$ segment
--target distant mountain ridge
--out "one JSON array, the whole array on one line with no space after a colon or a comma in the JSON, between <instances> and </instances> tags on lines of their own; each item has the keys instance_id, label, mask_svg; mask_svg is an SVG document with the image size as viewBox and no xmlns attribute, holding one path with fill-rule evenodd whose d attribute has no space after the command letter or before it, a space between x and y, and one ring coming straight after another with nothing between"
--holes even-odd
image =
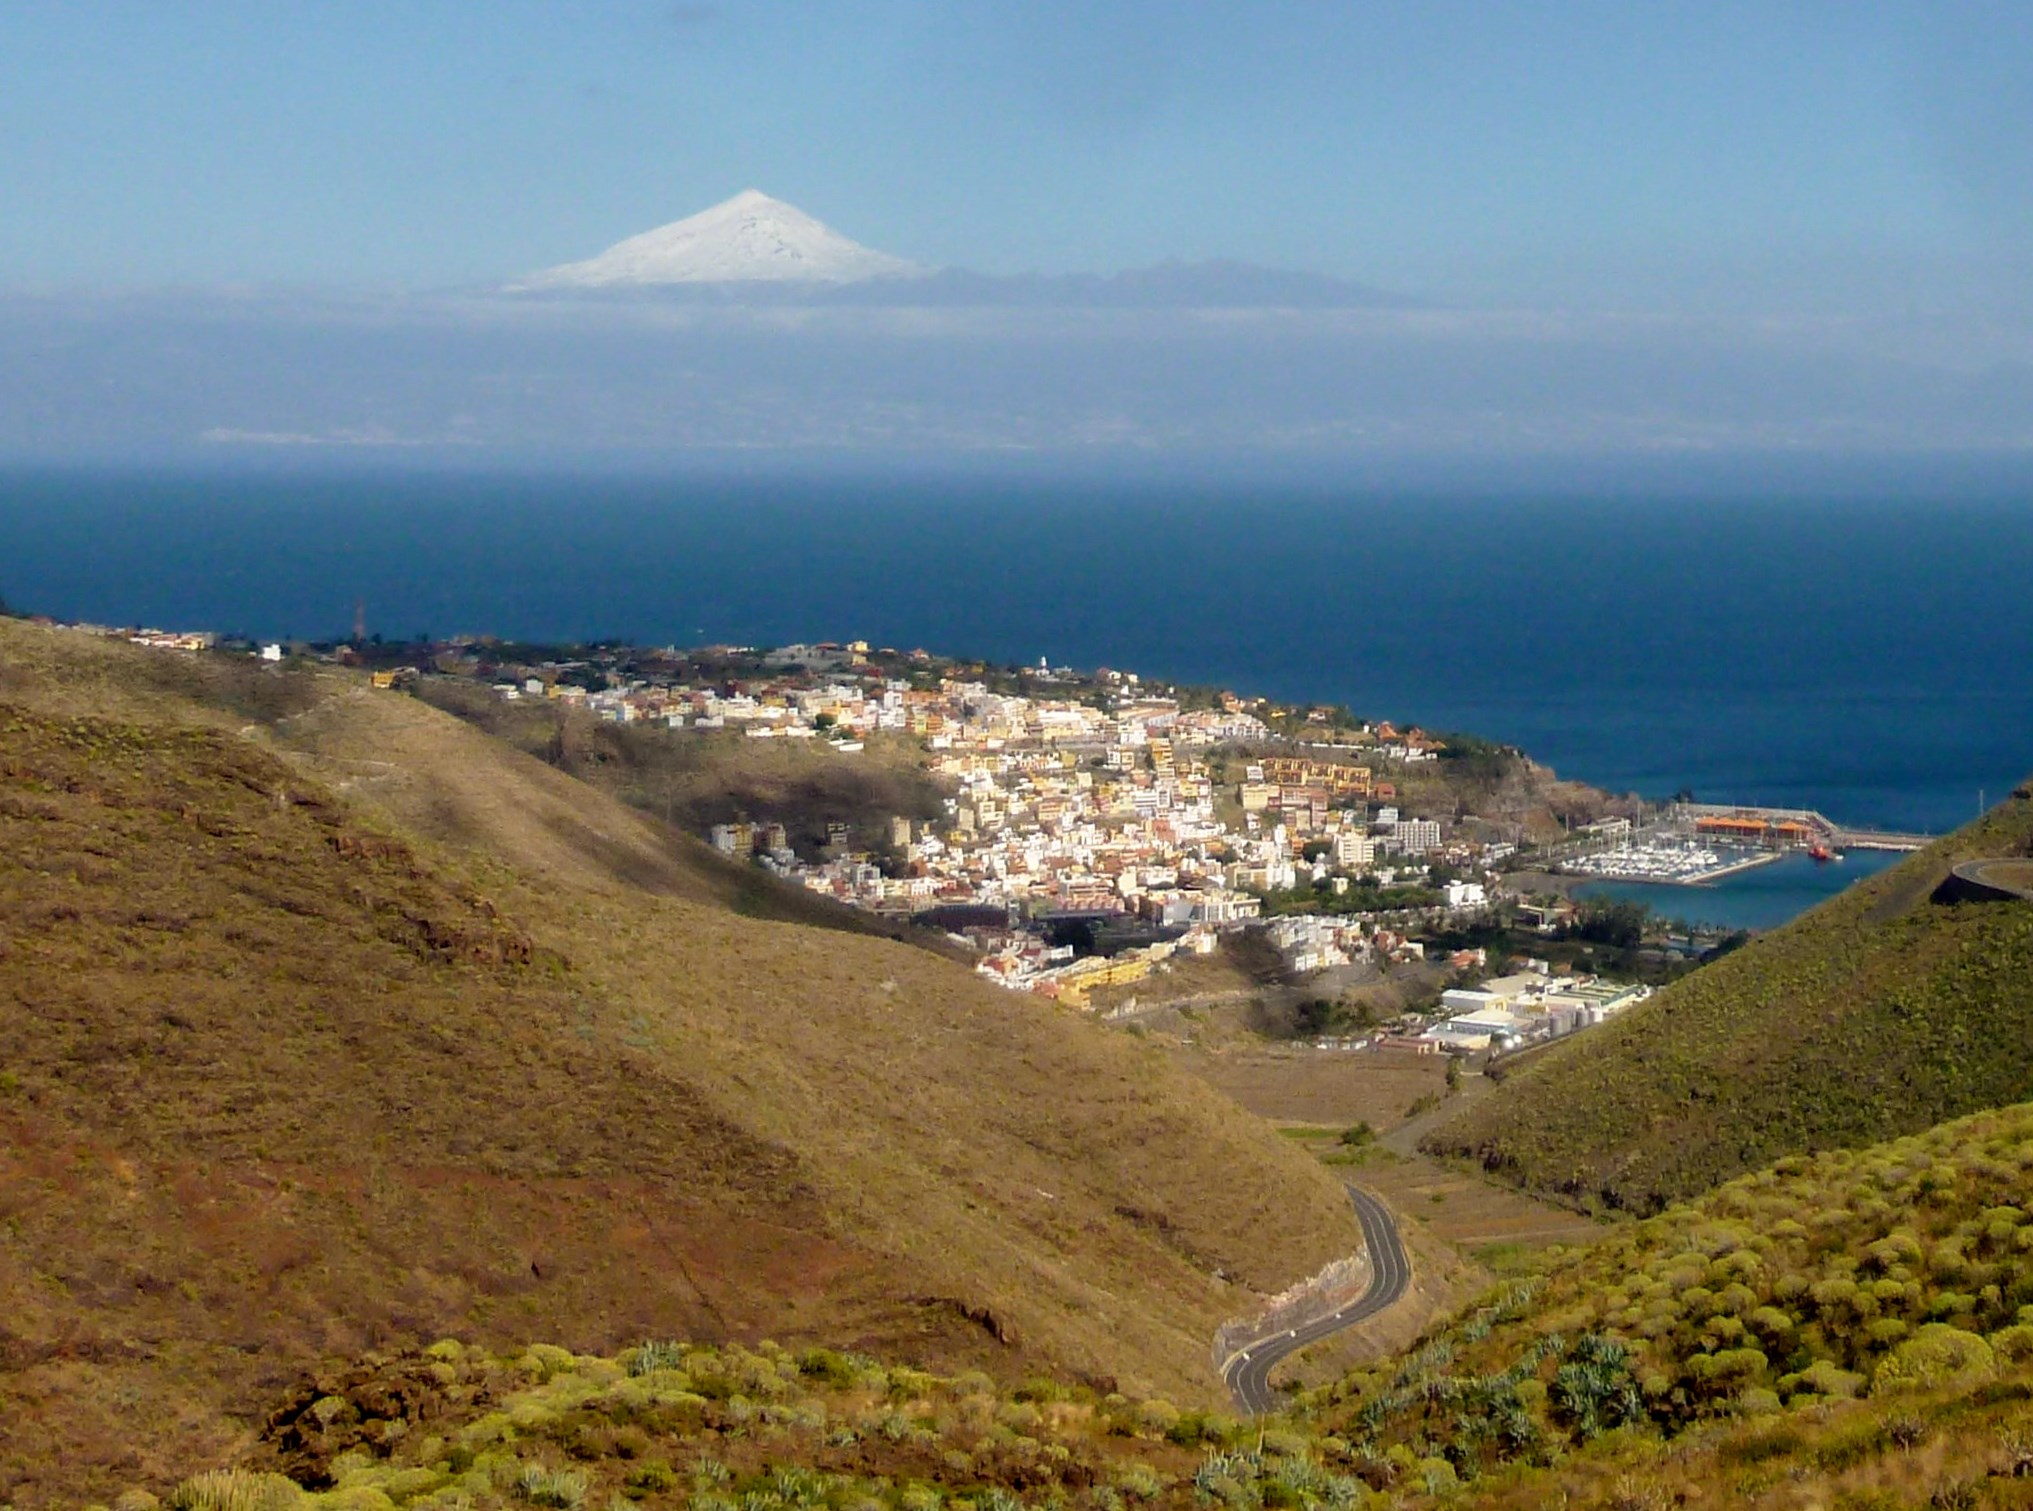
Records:
<instances>
[{"instance_id":1,"label":"distant mountain ridge","mask_svg":"<svg viewBox=\"0 0 2033 1511\"><path fill-rule=\"evenodd\" d=\"M1200 262L1167 261L1114 274L1016 275L999 276L948 269L917 284L936 283L959 304L1147 308L1407 308L1416 302L1406 297L1325 274L1265 267L1231 259L1217 259Z\"/></svg>"},{"instance_id":2,"label":"distant mountain ridge","mask_svg":"<svg viewBox=\"0 0 2033 1511\"><path fill-rule=\"evenodd\" d=\"M501 293L601 299L947 307L1132 308L1398 308L1411 301L1361 284L1316 273L1266 268L1226 258L1197 263L1170 261L1114 274L986 274L958 268L931 268L864 246L786 202L752 189L690 217L623 240L592 258L554 266L504 286Z\"/></svg>"}]
</instances>

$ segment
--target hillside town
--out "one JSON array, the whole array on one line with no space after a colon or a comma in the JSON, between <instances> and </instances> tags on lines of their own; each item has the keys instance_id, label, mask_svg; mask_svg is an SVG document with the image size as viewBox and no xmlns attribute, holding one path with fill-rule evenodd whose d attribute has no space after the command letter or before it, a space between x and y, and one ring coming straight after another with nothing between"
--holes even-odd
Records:
<instances>
[{"instance_id":1,"label":"hillside town","mask_svg":"<svg viewBox=\"0 0 2033 1511\"><path fill-rule=\"evenodd\" d=\"M459 640L371 668L374 686L395 689L433 672L496 673L490 692L504 703L534 702L613 723L730 740L800 742L844 761L867 757L872 741L907 750L946 795L935 819L890 815L877 834L830 822L824 846L800 852L783 823L740 819L712 825L704 836L715 849L845 905L937 926L974 951L977 973L1001 986L1089 1008L1096 993L1144 981L1176 959L1210 955L1241 930L1269 946L1292 979L1352 966L1384 973L1426 961L1426 935L1485 916L1514 845L1472 819L1409 807L1400 791L1448 755L1447 743L1417 728L1356 721L1340 709L1289 707L1215 690L1183 690L1112 669L998 668L873 648L866 641L653 652L610 647L573 658L520 659L481 642ZM1531 964L1498 998L1491 988L1450 988L1423 1041L1454 1052L1502 1050L1601 1021L1643 992ZM117 632L146 645L191 651L214 649L215 636L148 630ZM1481 974L1481 950L1439 962L1457 973ZM362 647L339 646L330 659L375 663ZM244 647L262 660L280 660L282 645Z\"/></svg>"},{"instance_id":2,"label":"hillside town","mask_svg":"<svg viewBox=\"0 0 2033 1511\"><path fill-rule=\"evenodd\" d=\"M1475 825L1407 810L1398 800L1407 775L1442 759L1446 744L1421 730L1337 719L1333 710L1285 710L1224 692L1194 700L1125 672L1025 668L1021 693L926 658L915 664L852 642L756 652L759 674L737 682L639 677L592 689L540 676L494 686L499 697L561 699L604 719L759 740L808 740L853 760L884 735L910 739L948 795L936 820L890 817L886 833L859 843L843 824L818 855L800 855L781 824L730 821L710 828L712 846L844 904L937 923L976 951L978 973L1000 985L1088 1008L1097 993L1142 982L1177 957L1209 954L1245 928L1270 947L1294 979L1354 966L1381 972L1425 961L1421 935L1483 915L1512 846ZM1597 1023L1647 994L1646 988L1553 974L1545 961L1529 961L1523 974L1449 992L1414 1033L1425 1047L1457 1053L1501 1052ZM1482 950L1437 962L1468 980L1482 975ZM1070 927L1111 946L1084 950L1065 940ZM1334 1047L1359 1048L1374 1040L1339 1038Z\"/></svg>"},{"instance_id":3,"label":"hillside town","mask_svg":"<svg viewBox=\"0 0 2033 1511\"><path fill-rule=\"evenodd\" d=\"M500 698L558 700L612 721L754 740L808 741L852 760L885 735L910 740L948 795L937 819L889 818L885 834L859 837L836 824L819 854L799 854L782 823L726 822L709 829L711 845L846 905L937 923L976 951L978 972L995 983L1085 1007L1096 992L1142 981L1175 957L1213 953L1226 935L1249 926L1296 978L1347 966L1408 964L1425 958L1418 932L1482 914L1510 845L1449 819L1408 811L1397 800L1406 774L1442 758L1445 744L1418 729L1335 721L1326 710L1296 712L1300 729L1286 734L1295 714L1221 692L1193 707L1175 688L1147 685L1135 673L1026 668L1020 693L915 653L903 660L850 641L753 652L756 674L736 680L632 677L594 688L543 675L493 685ZM1511 1019L1475 1047L1497 1047L1596 1021L1629 999L1613 990L1585 1012L1536 1011L1544 994L1522 996ZM1064 939L1069 925L1110 941L1105 949L1081 949ZM1461 1049L1459 1034L1435 1042Z\"/></svg>"}]
</instances>

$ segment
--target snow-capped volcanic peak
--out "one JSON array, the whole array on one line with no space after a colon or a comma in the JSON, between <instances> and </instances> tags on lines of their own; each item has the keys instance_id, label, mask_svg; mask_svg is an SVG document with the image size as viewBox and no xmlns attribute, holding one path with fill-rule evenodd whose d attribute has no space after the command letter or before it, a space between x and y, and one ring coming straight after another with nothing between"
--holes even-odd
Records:
<instances>
[{"instance_id":1,"label":"snow-capped volcanic peak","mask_svg":"<svg viewBox=\"0 0 2033 1511\"><path fill-rule=\"evenodd\" d=\"M864 247L793 206L751 189L700 213L622 241L593 258L548 269L512 286L519 290L755 281L841 283L918 275L926 270L904 260Z\"/></svg>"}]
</instances>

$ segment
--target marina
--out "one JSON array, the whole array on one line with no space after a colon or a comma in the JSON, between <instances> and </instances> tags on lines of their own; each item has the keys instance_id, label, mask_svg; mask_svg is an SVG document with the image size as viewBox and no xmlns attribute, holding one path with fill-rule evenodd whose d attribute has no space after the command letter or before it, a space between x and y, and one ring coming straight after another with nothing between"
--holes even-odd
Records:
<instances>
[{"instance_id":1,"label":"marina","mask_svg":"<svg viewBox=\"0 0 2033 1511\"><path fill-rule=\"evenodd\" d=\"M1560 870L1601 880L1664 886L1705 886L1789 856L1799 856L1819 865L1840 863L1848 851L1904 853L1922 848L1933 837L1915 833L1845 828L1815 810L1709 805L1685 803L1672 805L1651 824L1636 828L1626 819L1605 820L1582 831L1578 849L1562 857Z\"/></svg>"},{"instance_id":2,"label":"marina","mask_svg":"<svg viewBox=\"0 0 2033 1511\"><path fill-rule=\"evenodd\" d=\"M1624 847L1577 856L1563 862L1563 871L1603 879L1676 886L1701 886L1779 859L1783 852L1775 850L1748 851L1712 848L1690 841L1647 841L1634 841Z\"/></svg>"}]
</instances>

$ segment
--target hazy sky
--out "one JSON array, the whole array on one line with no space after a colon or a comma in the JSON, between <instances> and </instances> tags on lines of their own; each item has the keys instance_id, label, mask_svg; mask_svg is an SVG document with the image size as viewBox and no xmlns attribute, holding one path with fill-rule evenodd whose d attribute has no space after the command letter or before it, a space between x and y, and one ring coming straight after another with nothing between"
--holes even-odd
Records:
<instances>
[{"instance_id":1,"label":"hazy sky","mask_svg":"<svg viewBox=\"0 0 2033 1511\"><path fill-rule=\"evenodd\" d=\"M213 283L234 280L421 286L492 278L576 257L754 185L794 202L865 242L918 260L997 271L1111 269L1168 258L1232 257L1330 272L1434 298L1690 310L1953 312L2023 306L2033 262L2033 3L1952 3L1326 3L1186 5L1140 0L1013 0L1009 4L504 0L181 0L0 4L0 285Z\"/></svg>"}]
</instances>

